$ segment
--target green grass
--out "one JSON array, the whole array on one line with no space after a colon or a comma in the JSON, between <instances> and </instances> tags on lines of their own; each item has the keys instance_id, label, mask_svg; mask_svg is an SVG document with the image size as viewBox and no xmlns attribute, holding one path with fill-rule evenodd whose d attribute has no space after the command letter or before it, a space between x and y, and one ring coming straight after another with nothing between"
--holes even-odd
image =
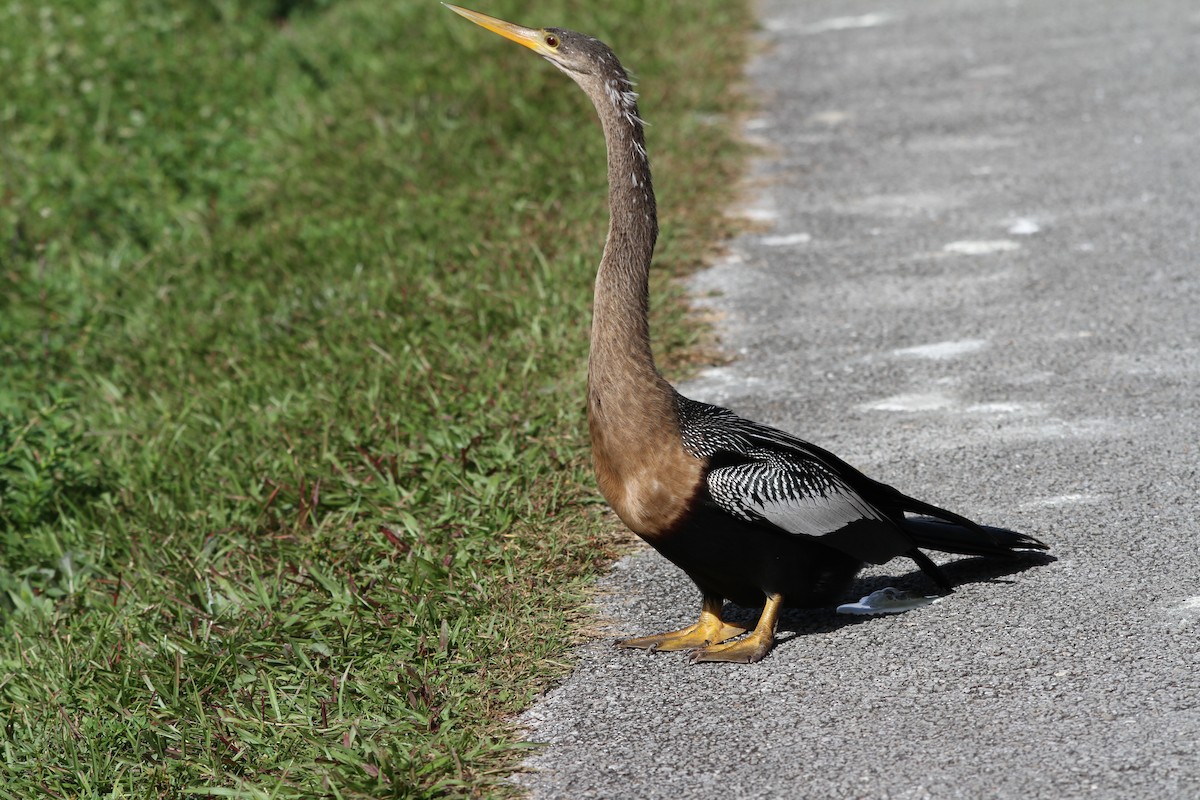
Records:
<instances>
[{"instance_id":1,"label":"green grass","mask_svg":"<svg viewBox=\"0 0 1200 800\"><path fill-rule=\"evenodd\" d=\"M614 526L599 507L587 468L582 401L590 281L605 229L603 143L586 98L553 67L445 11L434 1L16 0L0 7L0 769L0 797L407 797L492 795L523 752L506 720L562 673L590 579L615 551ZM731 113L748 12L742 2L539 3L535 20L525 4L496 1L483 10L526 23L574 26L608 39L639 76L664 215L655 323L669 361L694 340L679 290L662 277L693 266L712 241L737 155L721 116Z\"/></svg>"}]
</instances>

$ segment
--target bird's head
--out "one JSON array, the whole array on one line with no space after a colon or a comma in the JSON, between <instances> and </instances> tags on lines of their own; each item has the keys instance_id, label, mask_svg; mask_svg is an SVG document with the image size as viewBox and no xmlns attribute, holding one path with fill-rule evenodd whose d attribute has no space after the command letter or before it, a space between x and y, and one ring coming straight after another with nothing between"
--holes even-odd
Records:
<instances>
[{"instance_id":1,"label":"bird's head","mask_svg":"<svg viewBox=\"0 0 1200 800\"><path fill-rule=\"evenodd\" d=\"M606 44L591 36L559 28L528 28L446 3L442 3L454 12L487 29L526 47L545 58L575 81L591 99L601 120L610 154L623 154L633 162L621 169L633 172L630 180L638 197L637 204L645 219L653 221L654 201L645 144L643 122L638 113L637 98L633 83L613 52Z\"/></svg>"},{"instance_id":2,"label":"bird's head","mask_svg":"<svg viewBox=\"0 0 1200 800\"><path fill-rule=\"evenodd\" d=\"M447 3L442 3L449 9L486 29L524 46L546 59L586 88L589 83L604 79L618 72L623 79L626 75L609 47L595 38L576 32L555 27L541 28L528 28Z\"/></svg>"}]
</instances>

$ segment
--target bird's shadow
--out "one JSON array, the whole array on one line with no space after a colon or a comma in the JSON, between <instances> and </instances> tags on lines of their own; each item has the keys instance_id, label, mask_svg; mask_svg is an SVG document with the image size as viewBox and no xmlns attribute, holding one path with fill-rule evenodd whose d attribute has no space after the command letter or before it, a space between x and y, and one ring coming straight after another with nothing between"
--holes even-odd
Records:
<instances>
[{"instance_id":1,"label":"bird's shadow","mask_svg":"<svg viewBox=\"0 0 1200 800\"><path fill-rule=\"evenodd\" d=\"M996 558L972 557L940 565L942 570L955 587L973 583L1009 584L1014 582L1005 578L1035 567L1047 565L1057 560L1053 555L1039 552L1025 552L1010 558L1000 559ZM832 632L847 626L862 624L893 614L859 615L837 613L833 606L811 609L785 609L780 615L777 630L777 643L785 642L803 635ZM893 587L914 593L932 595L937 593L937 588L918 569L901 575L871 575L857 579L839 603L853 602L885 587ZM727 603L722 615L727 621L753 628L761 612L761 608L749 608Z\"/></svg>"}]
</instances>

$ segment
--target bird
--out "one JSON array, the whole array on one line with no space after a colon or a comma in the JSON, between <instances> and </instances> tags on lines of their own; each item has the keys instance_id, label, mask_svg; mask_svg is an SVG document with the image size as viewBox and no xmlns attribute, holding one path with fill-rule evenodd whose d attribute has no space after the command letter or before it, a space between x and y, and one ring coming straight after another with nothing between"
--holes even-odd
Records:
<instances>
[{"instance_id":1,"label":"bird","mask_svg":"<svg viewBox=\"0 0 1200 800\"><path fill-rule=\"evenodd\" d=\"M642 119L633 82L610 47L592 36L556 27L530 28L446 3L453 12L540 55L573 80L593 102L606 141L609 225L595 280L587 378L587 417L595 474L600 491L622 523L690 577L701 593L698 621L679 630L616 641L620 648L690 652L693 662L754 663L773 649L781 609L825 606L843 595L864 566L909 557L944 595L954 590L945 573L920 548L966 555L1009 557L1022 550L1048 550L1048 545L1029 535L978 524L963 516L916 499L871 478L828 451L781 430L740 417L728 409L683 397L659 372L652 354L648 317L649 274L658 232L657 211ZM725 602L762 610L753 629L725 619Z\"/></svg>"}]
</instances>

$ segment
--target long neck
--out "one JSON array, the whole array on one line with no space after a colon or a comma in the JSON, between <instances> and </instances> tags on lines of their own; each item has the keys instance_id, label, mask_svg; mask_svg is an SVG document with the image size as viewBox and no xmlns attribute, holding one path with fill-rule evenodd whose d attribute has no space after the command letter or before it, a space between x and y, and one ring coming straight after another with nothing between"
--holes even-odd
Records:
<instances>
[{"instance_id":1,"label":"long neck","mask_svg":"<svg viewBox=\"0 0 1200 800\"><path fill-rule=\"evenodd\" d=\"M594 417L611 418L617 403L622 409L621 417L629 417L631 399L650 405L641 412L660 415L673 412L670 387L658 373L653 361L648 328L648 275L657 235L656 204L644 142L643 124L637 115L636 96L624 74L613 74L597 79L599 90L590 92L603 127L607 148L610 223L604 251L596 277L589 368L589 409Z\"/></svg>"},{"instance_id":2,"label":"long neck","mask_svg":"<svg viewBox=\"0 0 1200 800\"><path fill-rule=\"evenodd\" d=\"M658 372L653 361L648 328L648 276L657 234L655 199L635 96L620 66L586 86L601 118L608 148L610 227L596 279L588 381L588 416L594 462L599 488L621 519L636 533L651 540L672 530L689 513L689 502L700 480L702 464L684 450L674 390Z\"/></svg>"}]
</instances>

